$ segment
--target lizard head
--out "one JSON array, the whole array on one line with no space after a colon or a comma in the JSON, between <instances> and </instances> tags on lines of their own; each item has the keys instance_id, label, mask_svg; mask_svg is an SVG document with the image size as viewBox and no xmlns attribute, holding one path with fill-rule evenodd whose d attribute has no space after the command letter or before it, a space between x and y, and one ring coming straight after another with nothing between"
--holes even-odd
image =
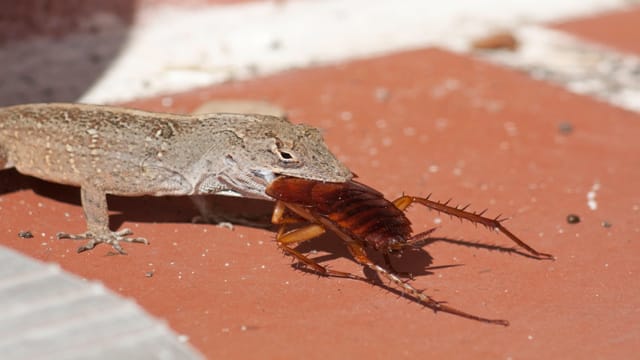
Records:
<instances>
[{"instance_id":1,"label":"lizard head","mask_svg":"<svg viewBox=\"0 0 640 360\"><path fill-rule=\"evenodd\" d=\"M345 182L350 180L353 176L350 170L335 157L327 147L319 130L310 126L299 124L293 124L284 118L262 115L251 115L252 119L238 134L242 141L242 148L227 154L226 163L236 168L235 175L244 174L243 187L250 193L244 194L269 198L264 194L264 190L269 183L279 176L288 176L326 182Z\"/></svg>"},{"instance_id":2,"label":"lizard head","mask_svg":"<svg viewBox=\"0 0 640 360\"><path fill-rule=\"evenodd\" d=\"M340 162L328 148L319 130L303 124L292 124L284 118L272 117L266 117L254 128L249 130L251 136L245 139L244 143L248 154L263 154L261 161L251 162L254 166L253 171L264 172L270 172L276 175L282 175L326 182L344 182L352 179L352 173L345 165Z\"/></svg>"}]
</instances>

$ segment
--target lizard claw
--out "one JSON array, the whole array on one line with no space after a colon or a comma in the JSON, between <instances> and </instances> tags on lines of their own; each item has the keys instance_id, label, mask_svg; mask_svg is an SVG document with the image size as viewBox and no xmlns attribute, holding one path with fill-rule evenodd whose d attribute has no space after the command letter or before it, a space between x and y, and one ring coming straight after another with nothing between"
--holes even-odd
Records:
<instances>
[{"instance_id":1,"label":"lizard claw","mask_svg":"<svg viewBox=\"0 0 640 360\"><path fill-rule=\"evenodd\" d=\"M97 245L101 243L110 244L119 254L126 255L127 253L120 244L120 242L140 243L148 245L148 241L144 238L130 238L125 236L133 234L133 232L129 229L124 229L114 232L109 231L106 235L97 235L90 231L80 234L73 234L62 232L57 233L56 236L59 239L84 240L88 240L86 244L78 248L77 252L79 253L93 249Z\"/></svg>"}]
</instances>

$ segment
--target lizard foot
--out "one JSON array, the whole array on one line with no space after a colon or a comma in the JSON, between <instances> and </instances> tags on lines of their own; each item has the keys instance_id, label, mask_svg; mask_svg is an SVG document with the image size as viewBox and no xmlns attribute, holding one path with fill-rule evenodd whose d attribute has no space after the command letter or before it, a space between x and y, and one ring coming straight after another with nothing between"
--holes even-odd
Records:
<instances>
[{"instance_id":1,"label":"lizard foot","mask_svg":"<svg viewBox=\"0 0 640 360\"><path fill-rule=\"evenodd\" d=\"M148 245L148 241L144 238L130 238L125 236L133 234L133 232L128 228L113 232L109 231L106 235L97 235L90 231L80 234L72 234L60 232L55 235L59 239L84 240L89 240L86 244L78 248L77 252L80 253L92 249L97 245L101 243L109 244L119 253L123 255L127 254L120 244L120 242L140 243Z\"/></svg>"}]
</instances>

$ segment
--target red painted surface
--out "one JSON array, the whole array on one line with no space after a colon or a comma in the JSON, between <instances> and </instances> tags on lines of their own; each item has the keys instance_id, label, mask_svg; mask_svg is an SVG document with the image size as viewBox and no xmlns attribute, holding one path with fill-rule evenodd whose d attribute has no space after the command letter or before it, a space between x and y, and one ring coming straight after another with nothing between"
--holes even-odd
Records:
<instances>
[{"instance_id":1,"label":"red painted surface","mask_svg":"<svg viewBox=\"0 0 640 360\"><path fill-rule=\"evenodd\" d=\"M584 38L619 50L637 54L640 54L640 42L637 37L640 32L640 6L636 6L625 10L596 15L589 18L581 18L555 25L558 29L569 32Z\"/></svg>"},{"instance_id":2,"label":"red painted surface","mask_svg":"<svg viewBox=\"0 0 640 360\"><path fill-rule=\"evenodd\" d=\"M84 231L77 190L32 182L11 172L0 172L1 187L18 189L2 195L1 243L43 260L60 263L64 269L102 282L118 293L135 299L154 315L165 319L210 358L310 358L347 357L396 358L426 356L433 358L629 358L637 349L640 289L637 285L640 226L639 164L640 117L511 71L447 52L427 49L318 69L293 71L264 79L229 84L172 96L173 106L165 109L156 98L130 105L153 110L188 112L206 100L225 98L265 99L288 109L292 120L323 128L328 145L366 183L393 198L403 192L422 195L432 192L435 199L472 203L471 208L512 217L506 226L537 249L557 256L557 261L542 261L438 241L395 262L398 269L417 273L414 285L436 298L474 314L511 320L511 327L493 326L433 312L378 287L356 281L322 278L290 268L291 260L276 249L273 232L237 226L235 230L188 223L194 211L186 198L114 199L112 226L126 226L151 240L151 246L127 245L129 256L108 256L110 249L103 245L88 253L75 254L76 242L51 240L56 231ZM434 237L511 246L506 237L444 218ZM301 246L303 250L318 249L318 256L329 254L322 263L334 269L361 273L337 238L328 236ZM416 206L408 211L417 232L433 226L436 215ZM595 212L587 208L587 194L596 182L600 184ZM256 203L233 202L233 206L255 213ZM567 121L575 129L569 135L559 133L558 126ZM580 224L568 225L565 217L573 212L582 218ZM35 239L19 239L19 230L32 230ZM463 265L426 272L426 266ZM603 220L613 224L609 229L602 226Z\"/></svg>"}]
</instances>

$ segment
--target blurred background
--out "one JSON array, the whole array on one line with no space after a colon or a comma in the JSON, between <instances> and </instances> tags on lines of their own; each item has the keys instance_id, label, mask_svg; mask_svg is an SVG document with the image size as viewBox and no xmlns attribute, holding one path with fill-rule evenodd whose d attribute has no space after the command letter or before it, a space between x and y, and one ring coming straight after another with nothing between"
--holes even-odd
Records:
<instances>
[{"instance_id":1,"label":"blurred background","mask_svg":"<svg viewBox=\"0 0 640 360\"><path fill-rule=\"evenodd\" d=\"M549 79L576 92L590 94L635 111L640 110L638 58L618 52L639 50L636 0L572 0L554 1L516 0L512 1L486 0L431 1L303 0L246 1L236 0L112 0L25 0L20 2L0 1L0 105L31 102L76 101L95 103L113 103L280 72L290 69L341 63L352 59L430 47L439 47L458 52L472 52L526 72L537 78ZM608 33L582 20L628 10L625 23L616 16L616 26Z\"/></svg>"}]
</instances>

